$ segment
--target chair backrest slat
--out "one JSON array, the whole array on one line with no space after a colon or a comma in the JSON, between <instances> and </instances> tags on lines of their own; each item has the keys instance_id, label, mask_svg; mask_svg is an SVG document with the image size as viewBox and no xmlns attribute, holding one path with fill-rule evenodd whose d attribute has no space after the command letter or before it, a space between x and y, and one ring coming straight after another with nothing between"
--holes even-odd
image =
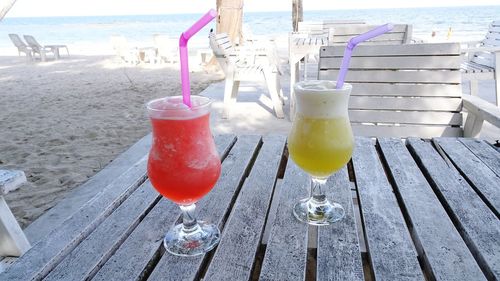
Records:
<instances>
[{"instance_id":1,"label":"chair backrest slat","mask_svg":"<svg viewBox=\"0 0 500 281\"><path fill-rule=\"evenodd\" d=\"M500 21L493 21L490 25L485 38L481 41L481 45L487 47L500 47ZM490 67L495 69L495 57L493 53L489 52L476 52L471 60L471 61L476 63Z\"/></svg>"},{"instance_id":2,"label":"chair backrest slat","mask_svg":"<svg viewBox=\"0 0 500 281\"><path fill-rule=\"evenodd\" d=\"M374 38L361 44L369 44L372 42L382 42L385 44L399 44L410 43L412 35L412 29L411 25L403 24L395 24L393 29L385 34ZM345 24L333 28L333 44L346 44L353 37L366 32L373 29L378 27L374 25L358 24Z\"/></svg>"},{"instance_id":3,"label":"chair backrest slat","mask_svg":"<svg viewBox=\"0 0 500 281\"><path fill-rule=\"evenodd\" d=\"M36 41L36 40L33 36L29 35L25 35L23 36L29 46L33 49L37 51L38 51L44 48Z\"/></svg>"},{"instance_id":4,"label":"chair backrest slat","mask_svg":"<svg viewBox=\"0 0 500 281\"><path fill-rule=\"evenodd\" d=\"M451 136L462 136L462 113L460 61L460 45L456 43L443 43L439 44L414 44L370 46L364 45L358 46L353 52L349 70L346 77L346 82L354 84L349 105L350 115L354 130L357 135L373 136L424 137ZM337 78L344 50L344 46L327 46L320 49L319 73L319 79L335 80Z\"/></svg>"}]
</instances>

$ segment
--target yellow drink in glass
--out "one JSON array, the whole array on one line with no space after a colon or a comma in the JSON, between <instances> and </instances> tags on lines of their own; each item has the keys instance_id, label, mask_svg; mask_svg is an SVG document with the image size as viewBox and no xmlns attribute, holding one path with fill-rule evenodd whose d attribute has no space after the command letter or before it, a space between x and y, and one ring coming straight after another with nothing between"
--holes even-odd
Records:
<instances>
[{"instance_id":1,"label":"yellow drink in glass","mask_svg":"<svg viewBox=\"0 0 500 281\"><path fill-rule=\"evenodd\" d=\"M326 178L343 167L350 160L353 150L353 138L349 120L343 117L331 118L314 118L303 116L297 113L295 123L290 132L288 142L289 152L292 158L297 165L313 177L322 178Z\"/></svg>"},{"instance_id":2,"label":"yellow drink in glass","mask_svg":"<svg viewBox=\"0 0 500 281\"><path fill-rule=\"evenodd\" d=\"M324 186L328 177L346 165L353 153L354 140L348 115L348 101L352 86L345 83L342 89L336 89L336 83L332 81L313 80L299 82L295 85L296 101L296 113L288 139L288 146L291 159L303 170L311 176L311 197L302 200L295 205L293 211L295 217L301 221L314 225L329 225L343 218L345 213L343 208L340 204L329 201L324 193Z\"/></svg>"}]
</instances>

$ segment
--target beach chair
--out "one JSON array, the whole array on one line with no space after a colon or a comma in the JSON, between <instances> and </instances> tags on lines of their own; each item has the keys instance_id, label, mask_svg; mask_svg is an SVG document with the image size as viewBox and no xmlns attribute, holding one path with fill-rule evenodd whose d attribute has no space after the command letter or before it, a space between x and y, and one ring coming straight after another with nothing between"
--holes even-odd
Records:
<instances>
[{"instance_id":1,"label":"beach chair","mask_svg":"<svg viewBox=\"0 0 500 281\"><path fill-rule=\"evenodd\" d=\"M500 109L478 97L462 95L460 66L461 62L460 47L459 43L440 43L438 44L369 45L360 45L354 49L345 81L353 85L349 106L349 115L355 135L378 137L383 136L406 137L455 137L459 136L478 137L484 119L500 128ZM320 49L319 72L319 79L333 80L337 79L345 46L325 46ZM463 123L463 107L467 110L467 120Z\"/></svg>"},{"instance_id":2,"label":"beach chair","mask_svg":"<svg viewBox=\"0 0 500 281\"><path fill-rule=\"evenodd\" d=\"M388 45L394 45L407 44L412 42L412 25L406 24L395 24L392 30L382 35L373 38L367 41L363 42L364 45L381 45L379 44ZM353 37L364 33L377 27L379 25L355 24L344 24L342 25L332 26L333 32L333 36L331 40L331 45L346 45L349 40Z\"/></svg>"},{"instance_id":3,"label":"beach chair","mask_svg":"<svg viewBox=\"0 0 500 281\"><path fill-rule=\"evenodd\" d=\"M156 49L157 54L157 61L162 62L168 62L173 63L179 61L179 57L178 40L169 37L165 35L159 34L155 34L153 37L154 45Z\"/></svg>"},{"instance_id":4,"label":"beach chair","mask_svg":"<svg viewBox=\"0 0 500 281\"><path fill-rule=\"evenodd\" d=\"M271 97L275 113L278 118L284 118L283 109L283 99L280 81L280 75L278 59L275 48L268 48L266 57L256 53L250 60L248 52L242 55L234 49L232 44L227 34L223 33L220 34L210 33L210 45L214 54L225 75L224 107L223 118L228 118L231 105L236 102L240 81L252 81L265 80ZM257 60L255 56L260 56Z\"/></svg>"},{"instance_id":5,"label":"beach chair","mask_svg":"<svg viewBox=\"0 0 500 281\"><path fill-rule=\"evenodd\" d=\"M325 35L329 37L330 44L333 43L333 39L334 33L336 28L348 25L365 25L365 20L324 20L322 21L304 21L298 23L298 33L304 33L308 35L313 36Z\"/></svg>"},{"instance_id":6,"label":"beach chair","mask_svg":"<svg viewBox=\"0 0 500 281\"><path fill-rule=\"evenodd\" d=\"M24 53L29 61L33 60L32 59L32 51L30 47L25 43L23 42L19 36L20 35L14 34L9 34L9 37L12 42L16 47L18 50L18 54L20 57L21 53Z\"/></svg>"},{"instance_id":7,"label":"beach chair","mask_svg":"<svg viewBox=\"0 0 500 281\"><path fill-rule=\"evenodd\" d=\"M30 35L24 35L24 38L32 50L34 55L38 53L40 55L41 61L45 61L46 60L46 56L48 53L52 53L55 59L59 59L60 58L60 54L59 49L64 48L66 49L66 52L69 57L69 50L67 46L65 45L43 45L45 46L40 45L34 37Z\"/></svg>"},{"instance_id":8,"label":"beach chair","mask_svg":"<svg viewBox=\"0 0 500 281\"><path fill-rule=\"evenodd\" d=\"M128 41L127 40L124 36L118 35L113 35L110 39L112 47L116 53L117 56L122 60L127 63L134 64L139 64L140 60L139 53L139 49L136 47L129 47Z\"/></svg>"},{"instance_id":9,"label":"beach chair","mask_svg":"<svg viewBox=\"0 0 500 281\"><path fill-rule=\"evenodd\" d=\"M14 256L19 257L31 247L26 237L9 208L3 196L10 192L19 188L22 184L26 182L25 172L13 170L0 170L0 256L6 257L7 256Z\"/></svg>"},{"instance_id":10,"label":"beach chair","mask_svg":"<svg viewBox=\"0 0 500 281\"><path fill-rule=\"evenodd\" d=\"M467 47L463 49L462 53L466 55L467 60L461 64L461 68L464 80L470 80L470 89L471 95L476 96L478 89L478 80L495 80L496 100L496 105L500 107L500 75L498 69L500 65L500 21L495 21L490 24L489 29L484 39L478 42L468 42Z\"/></svg>"}]
</instances>

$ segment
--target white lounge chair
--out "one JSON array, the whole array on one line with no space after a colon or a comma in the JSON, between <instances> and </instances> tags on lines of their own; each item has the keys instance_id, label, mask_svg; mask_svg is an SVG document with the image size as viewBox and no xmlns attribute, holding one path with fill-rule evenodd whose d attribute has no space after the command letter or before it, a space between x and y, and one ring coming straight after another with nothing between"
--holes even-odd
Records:
<instances>
[{"instance_id":1,"label":"white lounge chair","mask_svg":"<svg viewBox=\"0 0 500 281\"><path fill-rule=\"evenodd\" d=\"M32 49L25 43L22 40L17 34L9 34L10 39L14 45L15 45L18 50L19 57L23 52L25 54L29 62L30 61L32 60Z\"/></svg>"},{"instance_id":2,"label":"white lounge chair","mask_svg":"<svg viewBox=\"0 0 500 281\"><path fill-rule=\"evenodd\" d=\"M438 44L418 44L359 46L354 50L345 82L353 84L349 107L349 113L353 129L356 135L370 136L425 137L456 136L477 137L485 120L500 128L500 109L474 96L462 95L460 66L461 62L459 43L440 43ZM338 75L345 46L327 46L320 49L319 79L336 80ZM468 111L467 118L463 123L463 107Z\"/></svg>"},{"instance_id":3,"label":"white lounge chair","mask_svg":"<svg viewBox=\"0 0 500 281\"><path fill-rule=\"evenodd\" d=\"M112 45L112 47L115 51L117 56L125 62L127 63L134 64L139 64L140 60L139 53L139 49L136 47L130 47L125 37L120 35L113 35L110 40Z\"/></svg>"},{"instance_id":4,"label":"white lounge chair","mask_svg":"<svg viewBox=\"0 0 500 281\"><path fill-rule=\"evenodd\" d=\"M30 35L24 35L24 38L32 50L33 51L33 55L37 53L40 55L42 61L46 61L46 56L48 53L52 53L55 59L59 59L60 58L60 54L59 49L63 48L66 49L66 52L69 57L69 50L67 46L65 45L43 45L45 46L40 45L34 37Z\"/></svg>"},{"instance_id":5,"label":"white lounge chair","mask_svg":"<svg viewBox=\"0 0 500 281\"><path fill-rule=\"evenodd\" d=\"M18 189L22 184L26 182L26 178L24 172L11 170L0 170L0 256L20 256L31 247L26 237L9 208L3 196L9 192Z\"/></svg>"},{"instance_id":6,"label":"white lounge chair","mask_svg":"<svg viewBox=\"0 0 500 281\"><path fill-rule=\"evenodd\" d=\"M236 102L240 81L252 81L265 80L272 100L275 113L278 118L284 118L283 109L282 89L279 81L280 77L278 62L275 49L268 48L266 56L263 56L261 52L255 52L253 56L250 55L248 49L242 56L234 48L226 33L218 34L210 33L210 45L218 62L223 70L226 77L225 83L224 102L224 109L223 118L228 118L231 105Z\"/></svg>"},{"instance_id":7,"label":"white lounge chair","mask_svg":"<svg viewBox=\"0 0 500 281\"><path fill-rule=\"evenodd\" d=\"M165 35L159 34L155 34L153 37L154 45L156 49L157 55L157 61L162 62L168 62L173 63L179 61L179 57L178 40L169 37Z\"/></svg>"},{"instance_id":8,"label":"white lounge chair","mask_svg":"<svg viewBox=\"0 0 500 281\"><path fill-rule=\"evenodd\" d=\"M461 67L464 80L469 80L471 95L476 96L478 89L478 80L495 80L496 98L496 105L500 107L500 75L498 69L500 65L500 21L495 21L490 24L489 29L484 39L478 42L469 42L468 45L462 52L467 55L467 62L462 63Z\"/></svg>"}]
</instances>

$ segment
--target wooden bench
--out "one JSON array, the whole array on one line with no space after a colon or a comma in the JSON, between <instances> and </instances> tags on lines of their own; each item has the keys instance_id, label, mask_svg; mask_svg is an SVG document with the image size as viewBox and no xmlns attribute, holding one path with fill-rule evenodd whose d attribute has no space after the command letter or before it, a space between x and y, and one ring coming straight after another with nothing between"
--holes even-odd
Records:
<instances>
[{"instance_id":1,"label":"wooden bench","mask_svg":"<svg viewBox=\"0 0 500 281\"><path fill-rule=\"evenodd\" d=\"M490 24L489 29L484 39L479 42L469 42L467 47L462 52L467 55L467 61L463 62L461 66L461 69L463 73L463 78L470 81L470 87L471 95L476 96L478 91L478 80L495 80L496 101L496 105L500 107L500 75L498 69L500 65L500 21L495 21Z\"/></svg>"},{"instance_id":2,"label":"wooden bench","mask_svg":"<svg viewBox=\"0 0 500 281\"><path fill-rule=\"evenodd\" d=\"M327 45L332 46L339 46L344 49L350 39L356 36L371 30L378 26L363 24L350 23L346 24L329 24L328 32L321 35L329 38ZM362 43L362 45L397 45L411 43L412 33L412 26L405 24L395 24L393 29L387 33ZM290 116L292 120L295 112L295 97L293 87L296 82L299 81L299 65L298 61L303 57L305 57L307 62L307 55L296 56L297 50L294 37L303 36L299 33L297 34L291 33L289 42L290 53L290 71L291 75L290 84ZM318 50L317 47L323 46L316 43L310 47L316 47L316 48L307 50L309 54L318 54ZM306 77L306 71L307 67L304 67L304 77Z\"/></svg>"},{"instance_id":3,"label":"wooden bench","mask_svg":"<svg viewBox=\"0 0 500 281\"><path fill-rule=\"evenodd\" d=\"M267 85L275 113L278 118L284 118L283 107L283 98L280 80L279 64L275 48L270 47L264 50L255 50L249 49L236 51L227 34L223 33L220 34L210 33L210 45L217 60L225 75L224 107L223 118L228 118L231 105L235 103L238 95L239 87L241 81L255 81L264 80Z\"/></svg>"},{"instance_id":4,"label":"wooden bench","mask_svg":"<svg viewBox=\"0 0 500 281\"><path fill-rule=\"evenodd\" d=\"M354 50L345 82L353 84L349 107L350 118L356 135L371 136L427 137L446 136L477 136L485 119L500 128L500 110L475 97L462 96L460 66L461 60L459 43L434 44L376 45L378 46L361 45ZM344 51L344 46L328 46L320 48L319 79L336 80ZM462 107L466 108L468 112L467 121L463 125Z\"/></svg>"}]
</instances>

